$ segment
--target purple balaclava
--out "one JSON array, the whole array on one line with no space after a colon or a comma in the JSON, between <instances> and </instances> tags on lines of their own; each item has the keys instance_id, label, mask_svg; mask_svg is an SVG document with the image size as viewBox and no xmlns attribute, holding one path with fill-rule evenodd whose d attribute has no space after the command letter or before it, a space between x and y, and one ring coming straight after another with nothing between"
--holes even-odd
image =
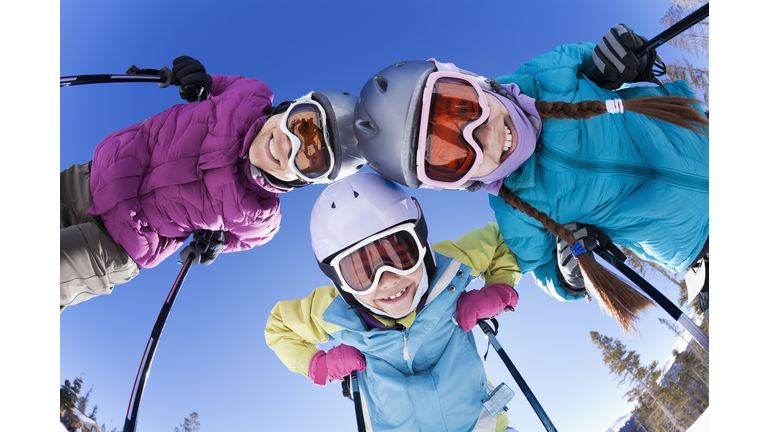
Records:
<instances>
[{"instance_id":1,"label":"purple balaclava","mask_svg":"<svg viewBox=\"0 0 768 432\"><path fill-rule=\"evenodd\" d=\"M515 150L492 172L482 177L472 178L472 180L479 181L486 183L483 187L489 193L497 195L506 177L518 168L533 154L541 128L536 128L529 119L529 115L538 120L538 125L541 125L541 118L535 107L535 99L521 93L519 87L515 84L501 84L502 88L515 98L519 106L509 99L494 92L486 90L485 94L489 97L497 97L505 106L510 116L517 133L517 144ZM527 113L523 111L520 107L521 105Z\"/></svg>"}]
</instances>

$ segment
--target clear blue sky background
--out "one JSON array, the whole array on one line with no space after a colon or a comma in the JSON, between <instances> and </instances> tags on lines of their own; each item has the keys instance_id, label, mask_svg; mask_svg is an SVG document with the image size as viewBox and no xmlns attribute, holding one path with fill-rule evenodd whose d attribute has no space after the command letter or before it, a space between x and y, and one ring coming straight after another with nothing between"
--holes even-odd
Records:
<instances>
[{"instance_id":1,"label":"clear blue sky background","mask_svg":"<svg viewBox=\"0 0 768 432\"><path fill-rule=\"evenodd\" d=\"M522 63L561 44L598 40L612 25L622 22L649 38L664 30L659 21L669 5L667 0L627 1L387 1L280 1L164 2L136 0L129 2L61 1L58 23L53 5L46 15L32 8L13 14L31 25L7 34L4 45L26 38L32 49L8 49L47 80L35 100L16 90L10 95L20 99L7 125L12 128L32 110L51 119L50 126L22 122L10 156L29 159L42 152L46 204L28 213L29 223L51 226L35 244L55 243L56 156L57 122L60 135L58 170L91 160L95 146L106 134L143 120L181 101L175 88L159 89L153 84L101 84L59 89L53 86L54 76L101 73L123 73L130 65L157 69L181 54L199 58L210 73L249 76L265 81L275 93L275 102L296 98L310 91L333 88L356 94L370 76L396 61L433 58L491 77L513 72ZM194 410L199 413L203 431L309 429L320 431L355 430L353 403L342 397L339 383L319 388L302 376L288 371L264 342L263 330L269 312L277 301L301 297L328 281L316 266L309 240L309 213L322 185L283 194L281 230L271 242L254 250L220 256L213 266L192 268L168 320L153 363L139 415L139 432L169 432ZM19 310L3 317L4 341L20 354L14 357L20 387L29 382L33 392L18 392L17 402L45 394L45 405L31 421L52 426L58 385L80 375L98 408L97 421L121 430L141 356L162 304L180 268L173 257L105 296L71 307L58 317L49 311L37 316L35 298L21 296ZM622 340L646 362L665 360L676 338L656 320L667 315L656 307L639 326L643 338L626 339L612 319L602 314L596 302L559 303L542 292L527 274L517 288L521 298L517 311L501 317L500 341L560 431L599 432L631 408L621 397L627 388L616 386L588 334L591 329ZM485 193L410 191L422 204L433 241L451 239L494 219ZM495 352L490 353L485 367L491 382L506 382L518 393L509 405L511 425L522 432L544 429ZM14 256L37 256L50 267L41 286L52 286L55 273L55 248L32 249L26 244ZM669 61L681 55L665 45L659 52ZM24 145L35 132L42 134L37 148ZM12 199L28 202L31 192L15 191ZM25 274L34 279L37 269L24 261ZM479 350L485 352L485 338L475 330ZM5 180L8 187L22 189L17 177ZM45 305L53 311L54 293L47 293ZM57 116L54 104L34 104L58 101L61 113ZM659 286L672 297L677 293Z\"/></svg>"}]
</instances>

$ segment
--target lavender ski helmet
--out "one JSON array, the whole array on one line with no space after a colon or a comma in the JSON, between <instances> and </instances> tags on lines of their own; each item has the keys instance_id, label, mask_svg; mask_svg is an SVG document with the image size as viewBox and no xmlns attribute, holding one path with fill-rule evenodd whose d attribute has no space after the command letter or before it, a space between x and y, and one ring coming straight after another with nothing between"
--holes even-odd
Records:
<instances>
[{"instance_id":1,"label":"lavender ski helmet","mask_svg":"<svg viewBox=\"0 0 768 432\"><path fill-rule=\"evenodd\" d=\"M370 173L357 173L335 182L326 188L317 200L311 212L310 225L311 243L318 263L324 272L331 271L327 265L336 254L369 237L392 227L408 222L414 222L421 243L427 247L428 252L424 260L425 267L429 275L433 274L435 267L432 247L429 243L426 224L417 201L392 182L376 174ZM359 304L355 298L334 283L346 302L352 305Z\"/></svg>"}]
</instances>

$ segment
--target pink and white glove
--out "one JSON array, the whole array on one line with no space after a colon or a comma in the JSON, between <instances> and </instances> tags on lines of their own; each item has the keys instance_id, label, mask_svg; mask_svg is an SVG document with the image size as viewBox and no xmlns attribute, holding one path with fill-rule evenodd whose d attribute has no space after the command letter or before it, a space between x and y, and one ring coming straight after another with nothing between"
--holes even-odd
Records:
<instances>
[{"instance_id":1,"label":"pink and white glove","mask_svg":"<svg viewBox=\"0 0 768 432\"><path fill-rule=\"evenodd\" d=\"M353 347L342 344L333 348L326 352L321 350L314 354L309 364L308 373L309 378L316 384L321 386L325 386L327 380L339 380L348 375L354 370L365 371L365 357L360 351Z\"/></svg>"},{"instance_id":2,"label":"pink and white glove","mask_svg":"<svg viewBox=\"0 0 768 432\"><path fill-rule=\"evenodd\" d=\"M515 289L505 284L494 284L496 285L487 286L477 290L466 291L462 293L457 303L457 320L462 329L469 332L477 323L478 319L491 318L497 316L508 308L514 309L518 302L518 295Z\"/></svg>"}]
</instances>

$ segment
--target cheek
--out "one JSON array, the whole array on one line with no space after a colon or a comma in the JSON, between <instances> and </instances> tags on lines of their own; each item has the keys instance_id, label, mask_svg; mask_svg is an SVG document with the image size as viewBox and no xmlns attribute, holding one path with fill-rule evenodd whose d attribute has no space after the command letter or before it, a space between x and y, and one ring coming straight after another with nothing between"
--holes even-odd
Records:
<instances>
[{"instance_id":1,"label":"cheek","mask_svg":"<svg viewBox=\"0 0 768 432\"><path fill-rule=\"evenodd\" d=\"M363 303L367 305L376 307L375 304L376 295L376 291L375 290L372 294L364 295L357 295L357 299Z\"/></svg>"}]
</instances>

